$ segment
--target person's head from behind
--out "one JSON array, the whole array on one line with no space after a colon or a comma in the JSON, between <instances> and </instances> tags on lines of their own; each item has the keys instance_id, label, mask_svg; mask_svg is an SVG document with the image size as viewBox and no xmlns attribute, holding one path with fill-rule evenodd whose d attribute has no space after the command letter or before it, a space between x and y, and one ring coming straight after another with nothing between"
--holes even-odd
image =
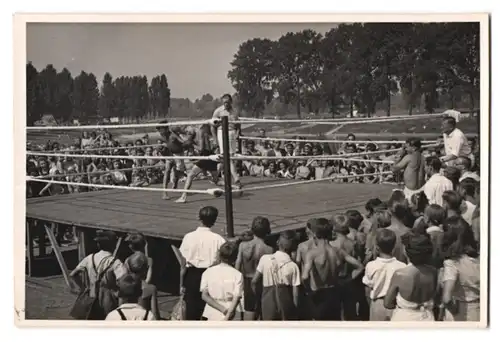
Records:
<instances>
[{"instance_id":1,"label":"person's head from behind","mask_svg":"<svg viewBox=\"0 0 500 342\"><path fill-rule=\"evenodd\" d=\"M219 261L226 264L230 265L234 265L234 264L236 260L238 251L238 247L236 243L234 242L228 241L223 244L219 249L218 254Z\"/></svg>"},{"instance_id":2,"label":"person's head from behind","mask_svg":"<svg viewBox=\"0 0 500 342\"><path fill-rule=\"evenodd\" d=\"M425 210L424 214L424 218L428 225L435 226L441 226L446 218L446 212L444 208L439 205L435 204L430 204Z\"/></svg>"},{"instance_id":3,"label":"person's head from behind","mask_svg":"<svg viewBox=\"0 0 500 342\"><path fill-rule=\"evenodd\" d=\"M470 178L465 178L459 183L458 192L464 199L468 197L470 197L474 198L476 194L476 187L479 187L479 185L474 179Z\"/></svg>"},{"instance_id":4,"label":"person's head from behind","mask_svg":"<svg viewBox=\"0 0 500 342\"><path fill-rule=\"evenodd\" d=\"M144 251L146 245L146 241L144 235L139 233L133 233L135 234L131 234L125 239L128 243L129 248L134 252L139 251Z\"/></svg>"},{"instance_id":5,"label":"person's head from behind","mask_svg":"<svg viewBox=\"0 0 500 342\"><path fill-rule=\"evenodd\" d=\"M433 245L428 234L417 234L413 232L405 236L404 243L407 256L411 264L415 266L426 265L431 264L432 260L433 252Z\"/></svg>"},{"instance_id":6,"label":"person's head from behind","mask_svg":"<svg viewBox=\"0 0 500 342\"><path fill-rule=\"evenodd\" d=\"M393 191L392 195L388 202L388 206L392 216L394 218L401 222L405 222L410 214L410 209L407 201L403 192L401 191Z\"/></svg>"},{"instance_id":7,"label":"person's head from behind","mask_svg":"<svg viewBox=\"0 0 500 342\"><path fill-rule=\"evenodd\" d=\"M149 268L148 258L147 257L144 253L140 252L139 253L135 253L126 259L126 263L125 265L129 271L130 272L135 275L141 279L145 279L146 276Z\"/></svg>"},{"instance_id":8,"label":"person's head from behind","mask_svg":"<svg viewBox=\"0 0 500 342\"><path fill-rule=\"evenodd\" d=\"M271 232L270 223L268 219L264 217L260 216L258 216L253 219L251 227L251 230L254 236L263 239L268 236Z\"/></svg>"},{"instance_id":9,"label":"person's head from behind","mask_svg":"<svg viewBox=\"0 0 500 342\"><path fill-rule=\"evenodd\" d=\"M361 225L364 219L360 212L357 210L347 210L345 214L348 220L349 227L357 231Z\"/></svg>"},{"instance_id":10,"label":"person's head from behind","mask_svg":"<svg viewBox=\"0 0 500 342\"><path fill-rule=\"evenodd\" d=\"M337 234L344 235L344 236L349 234L350 230L349 229L349 221L347 216L342 214L338 214L333 216L332 220L334 232Z\"/></svg>"},{"instance_id":11,"label":"person's head from behind","mask_svg":"<svg viewBox=\"0 0 500 342\"><path fill-rule=\"evenodd\" d=\"M431 156L426 159L426 173L430 176L434 174L438 174L440 171L442 167L442 163L440 159L436 156Z\"/></svg>"},{"instance_id":12,"label":"person's head from behind","mask_svg":"<svg viewBox=\"0 0 500 342\"><path fill-rule=\"evenodd\" d=\"M377 247L381 254L385 254L387 256L392 256L392 253L394 249L396 242L396 236L394 232L388 229L384 228L381 228L376 230L376 243Z\"/></svg>"},{"instance_id":13,"label":"person's head from behind","mask_svg":"<svg viewBox=\"0 0 500 342\"><path fill-rule=\"evenodd\" d=\"M331 222L325 218L316 218L308 221L308 225L314 238L320 240L326 240L331 239L332 235L332 231L333 231Z\"/></svg>"},{"instance_id":14,"label":"person's head from behind","mask_svg":"<svg viewBox=\"0 0 500 342\"><path fill-rule=\"evenodd\" d=\"M94 239L96 243L98 249L101 250L113 253L116 245L116 235L114 232L110 231L102 230L98 230Z\"/></svg>"},{"instance_id":15,"label":"person's head from behind","mask_svg":"<svg viewBox=\"0 0 500 342\"><path fill-rule=\"evenodd\" d=\"M380 211L376 211L373 217L374 228L378 229L379 228L386 228L390 226L391 226L391 218L392 216L390 211L388 210L382 210Z\"/></svg>"},{"instance_id":16,"label":"person's head from behind","mask_svg":"<svg viewBox=\"0 0 500 342\"><path fill-rule=\"evenodd\" d=\"M449 134L456 128L456 119L450 116L448 116L443 118L441 126L441 129L443 133L448 135Z\"/></svg>"},{"instance_id":17,"label":"person's head from behind","mask_svg":"<svg viewBox=\"0 0 500 342\"><path fill-rule=\"evenodd\" d=\"M161 120L159 123L160 125L156 127L156 129L161 135L165 135L169 130L168 126L163 126L169 122L166 120Z\"/></svg>"},{"instance_id":18,"label":"person's head from behind","mask_svg":"<svg viewBox=\"0 0 500 342\"><path fill-rule=\"evenodd\" d=\"M456 159L454 165L461 171L461 175L462 174L467 171L471 171L470 170L472 166L471 159L467 157L461 156Z\"/></svg>"},{"instance_id":19,"label":"person's head from behind","mask_svg":"<svg viewBox=\"0 0 500 342\"><path fill-rule=\"evenodd\" d=\"M136 276L132 274L126 274L117 280L118 293L118 297L120 298L122 302L127 303L137 303L139 299L142 295L142 283L141 279Z\"/></svg>"},{"instance_id":20,"label":"person's head from behind","mask_svg":"<svg viewBox=\"0 0 500 342\"><path fill-rule=\"evenodd\" d=\"M297 244L297 238L295 232L291 231L283 231L285 232L280 233L277 244L279 250L285 253L290 254L296 250Z\"/></svg>"},{"instance_id":21,"label":"person's head from behind","mask_svg":"<svg viewBox=\"0 0 500 342\"><path fill-rule=\"evenodd\" d=\"M461 172L457 167L453 166L448 166L444 171L444 176L449 179L452 183L455 189L458 187L459 181L461 174Z\"/></svg>"},{"instance_id":22,"label":"person's head from behind","mask_svg":"<svg viewBox=\"0 0 500 342\"><path fill-rule=\"evenodd\" d=\"M442 196L444 209L448 211L454 211L458 213L460 213L461 210L462 198L457 192L449 190L448 190L444 192Z\"/></svg>"},{"instance_id":23,"label":"person's head from behind","mask_svg":"<svg viewBox=\"0 0 500 342\"><path fill-rule=\"evenodd\" d=\"M446 219L443 225L444 234L443 241L443 249L447 258L453 259L457 259L465 255L472 257L478 257L478 252L477 243L475 239L474 234L469 224L460 216L454 216Z\"/></svg>"},{"instance_id":24,"label":"person's head from behind","mask_svg":"<svg viewBox=\"0 0 500 342\"><path fill-rule=\"evenodd\" d=\"M413 137L408 139L407 138L405 148L408 153L412 153L418 151L420 151L421 147L421 139Z\"/></svg>"},{"instance_id":25,"label":"person's head from behind","mask_svg":"<svg viewBox=\"0 0 500 342\"><path fill-rule=\"evenodd\" d=\"M423 213L428 205L429 205L429 202L427 197L423 191L422 191L412 195L410 201L410 206L415 212L419 213Z\"/></svg>"},{"instance_id":26,"label":"person's head from behind","mask_svg":"<svg viewBox=\"0 0 500 342\"><path fill-rule=\"evenodd\" d=\"M368 200L365 205L365 208L367 212L367 216L370 217L374 214L375 210L376 207L381 205L382 203L382 201L378 198L373 198L369 200Z\"/></svg>"},{"instance_id":27,"label":"person's head from behind","mask_svg":"<svg viewBox=\"0 0 500 342\"><path fill-rule=\"evenodd\" d=\"M207 206L200 209L199 214L199 219L204 226L209 228L213 227L218 217L218 211L215 207L211 206Z\"/></svg>"}]
</instances>

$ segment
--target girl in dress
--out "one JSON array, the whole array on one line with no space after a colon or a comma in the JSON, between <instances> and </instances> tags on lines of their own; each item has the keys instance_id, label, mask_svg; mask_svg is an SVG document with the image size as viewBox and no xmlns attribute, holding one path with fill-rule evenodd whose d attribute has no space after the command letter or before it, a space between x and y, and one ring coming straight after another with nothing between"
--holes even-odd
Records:
<instances>
[{"instance_id":1,"label":"girl in dress","mask_svg":"<svg viewBox=\"0 0 500 342\"><path fill-rule=\"evenodd\" d=\"M480 264L477 244L474 238L474 234L468 223L462 217L457 216L448 218L443 224L444 238L443 248L445 252L445 257L443 269L443 275L441 280L443 289L442 302L440 309L440 316L446 321L480 321Z\"/></svg>"},{"instance_id":2,"label":"girl in dress","mask_svg":"<svg viewBox=\"0 0 500 342\"><path fill-rule=\"evenodd\" d=\"M438 271L435 267L431 265L432 259L433 246L428 235L416 234L411 233L405 237L406 253L410 263L405 267L396 271L392 279L384 301L385 308L394 310L391 321L434 321L434 316L433 309L435 296L438 289L437 284Z\"/></svg>"}]
</instances>

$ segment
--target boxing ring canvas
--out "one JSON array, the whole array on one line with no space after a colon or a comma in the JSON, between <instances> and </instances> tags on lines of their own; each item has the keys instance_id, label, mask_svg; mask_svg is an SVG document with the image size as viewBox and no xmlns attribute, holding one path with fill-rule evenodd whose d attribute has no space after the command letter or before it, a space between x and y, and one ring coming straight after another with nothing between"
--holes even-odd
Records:
<instances>
[{"instance_id":1,"label":"boxing ring canvas","mask_svg":"<svg viewBox=\"0 0 500 342\"><path fill-rule=\"evenodd\" d=\"M105 190L40 198L26 199L26 218L86 228L110 230L123 233L139 232L147 236L181 241L185 234L199 226L197 215L201 207L210 205L219 209L219 217L213 231L225 236L225 204L223 196L218 198L198 194L190 195L187 203L179 204L173 201L180 194L171 194L173 200L162 200L160 191ZM304 228L308 219L320 217L330 218L334 214L350 209L357 209L363 212L364 205L369 198L388 196L395 185L370 184L335 183L327 181L317 183L280 187L256 191L245 191L244 187L242 197L233 197L234 225L235 235L239 235L248 229L253 218L260 215L266 217L270 220L273 235L285 230L295 230ZM265 179L246 177L241 180L246 187L287 182L293 183L293 180ZM192 189L205 189L214 186L207 181L195 181Z\"/></svg>"}]
</instances>

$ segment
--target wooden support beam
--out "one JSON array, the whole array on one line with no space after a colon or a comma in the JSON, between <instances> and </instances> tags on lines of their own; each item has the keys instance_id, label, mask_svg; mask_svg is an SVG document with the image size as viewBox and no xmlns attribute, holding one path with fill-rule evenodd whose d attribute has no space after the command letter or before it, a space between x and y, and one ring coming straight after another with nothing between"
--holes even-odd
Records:
<instances>
[{"instance_id":1,"label":"wooden support beam","mask_svg":"<svg viewBox=\"0 0 500 342\"><path fill-rule=\"evenodd\" d=\"M121 244L123 240L123 239L122 235L118 240L114 251L113 254L113 258L115 258L116 257L120 247L121 247Z\"/></svg>"},{"instance_id":2,"label":"wooden support beam","mask_svg":"<svg viewBox=\"0 0 500 342\"><path fill-rule=\"evenodd\" d=\"M33 221L27 218L26 223L26 238L27 258L27 273L28 277L32 277L32 271L34 259L34 245L33 234L34 230Z\"/></svg>"},{"instance_id":3,"label":"wooden support beam","mask_svg":"<svg viewBox=\"0 0 500 342\"><path fill-rule=\"evenodd\" d=\"M38 256L41 257L45 257L46 255L46 248L45 244L46 240L46 233L43 226L45 224L39 221L37 219L35 225L35 230L38 237Z\"/></svg>"},{"instance_id":4,"label":"wooden support beam","mask_svg":"<svg viewBox=\"0 0 500 342\"><path fill-rule=\"evenodd\" d=\"M51 227L44 225L45 229L45 233L46 232L50 242L55 255L60 266L66 283L69 289L72 289L70 277L69 275L70 273L68 269L64 259L61 252L60 247L57 242L56 238L54 234L54 230L56 229L56 223L51 223Z\"/></svg>"},{"instance_id":5,"label":"wooden support beam","mask_svg":"<svg viewBox=\"0 0 500 342\"><path fill-rule=\"evenodd\" d=\"M79 227L76 227L76 235L78 242L78 260L80 261L84 259L89 253L88 252L86 233L84 229Z\"/></svg>"}]
</instances>

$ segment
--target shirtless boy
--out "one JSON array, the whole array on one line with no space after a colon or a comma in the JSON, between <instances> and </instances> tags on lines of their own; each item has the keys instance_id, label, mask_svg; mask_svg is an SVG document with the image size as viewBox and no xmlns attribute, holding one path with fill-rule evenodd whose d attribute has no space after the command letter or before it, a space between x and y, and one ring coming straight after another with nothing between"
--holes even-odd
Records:
<instances>
[{"instance_id":1,"label":"shirtless boy","mask_svg":"<svg viewBox=\"0 0 500 342\"><path fill-rule=\"evenodd\" d=\"M259 216L254 218L251 226L251 230L253 234L253 240L242 242L239 246L235 268L243 274L244 280L244 309L246 313L248 313L250 320L257 320L260 316L260 290L259 288L256 294L252 289L251 284L252 279L255 274L258 264L262 256L273 253L273 248L266 244L264 240L271 232L269 219Z\"/></svg>"},{"instance_id":2,"label":"shirtless boy","mask_svg":"<svg viewBox=\"0 0 500 342\"><path fill-rule=\"evenodd\" d=\"M421 140L417 138L409 138L406 142L404 149L405 154L398 160L397 159L392 168L393 172L404 170L404 193L406 198L410 200L412 195L419 192L425 183L425 161L421 151Z\"/></svg>"}]
</instances>

